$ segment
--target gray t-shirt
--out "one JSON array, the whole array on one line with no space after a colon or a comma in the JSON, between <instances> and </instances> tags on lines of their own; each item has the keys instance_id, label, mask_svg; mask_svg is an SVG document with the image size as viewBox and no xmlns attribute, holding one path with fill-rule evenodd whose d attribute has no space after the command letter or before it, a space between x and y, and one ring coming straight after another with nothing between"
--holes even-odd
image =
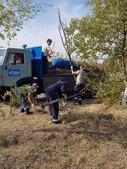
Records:
<instances>
[{"instance_id":1,"label":"gray t-shirt","mask_svg":"<svg viewBox=\"0 0 127 169\"><path fill-rule=\"evenodd\" d=\"M51 50L50 45L47 44L46 43L42 49L43 49L43 56L49 56L50 55L49 50Z\"/></svg>"},{"instance_id":2,"label":"gray t-shirt","mask_svg":"<svg viewBox=\"0 0 127 169\"><path fill-rule=\"evenodd\" d=\"M76 84L84 84L85 76L85 72L80 70L76 71L75 74L77 74L76 80Z\"/></svg>"}]
</instances>

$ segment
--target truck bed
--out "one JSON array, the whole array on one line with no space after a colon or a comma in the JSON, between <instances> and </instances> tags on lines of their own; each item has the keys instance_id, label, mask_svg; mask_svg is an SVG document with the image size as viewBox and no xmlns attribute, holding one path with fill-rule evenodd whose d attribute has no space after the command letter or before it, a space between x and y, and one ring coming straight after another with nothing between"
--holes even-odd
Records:
<instances>
[{"instance_id":1,"label":"truck bed","mask_svg":"<svg viewBox=\"0 0 127 169\"><path fill-rule=\"evenodd\" d=\"M47 74L43 75L43 81L44 89L50 85L58 81L58 80L67 81L68 83L68 90L66 90L70 92L74 90L75 80L73 75L71 74L67 74L63 73L59 74L61 73L57 74L59 73L55 74Z\"/></svg>"}]
</instances>

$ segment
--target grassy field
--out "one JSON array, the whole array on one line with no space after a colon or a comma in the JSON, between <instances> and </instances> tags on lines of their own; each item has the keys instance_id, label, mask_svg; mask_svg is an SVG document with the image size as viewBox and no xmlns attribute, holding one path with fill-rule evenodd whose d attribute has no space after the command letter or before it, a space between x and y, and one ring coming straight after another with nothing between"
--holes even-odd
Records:
<instances>
[{"instance_id":1,"label":"grassy field","mask_svg":"<svg viewBox=\"0 0 127 169\"><path fill-rule=\"evenodd\" d=\"M68 101L67 107L60 106L60 112L59 117L63 124L58 124L56 125L51 123L47 106L43 109L39 106L30 110L34 113L28 116L24 113L20 113L18 108L14 109L14 116L9 115L9 106L5 105L3 107L4 113L5 111L5 116L0 118L0 169L126 169L127 167L127 109L107 107L105 104L97 104L92 100L83 100L83 104L80 106L75 106L72 101Z\"/></svg>"}]
</instances>

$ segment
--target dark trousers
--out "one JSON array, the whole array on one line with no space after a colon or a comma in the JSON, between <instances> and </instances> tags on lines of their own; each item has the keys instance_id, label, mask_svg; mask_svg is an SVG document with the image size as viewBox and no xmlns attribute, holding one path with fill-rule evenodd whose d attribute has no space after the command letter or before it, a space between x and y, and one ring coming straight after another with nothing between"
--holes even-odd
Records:
<instances>
[{"instance_id":1,"label":"dark trousers","mask_svg":"<svg viewBox=\"0 0 127 169\"><path fill-rule=\"evenodd\" d=\"M75 104L81 104L81 94L78 93L83 89L84 85L85 84L78 84L80 85L76 84L74 88L74 93L76 96L75 95L74 100Z\"/></svg>"},{"instance_id":2,"label":"dark trousers","mask_svg":"<svg viewBox=\"0 0 127 169\"><path fill-rule=\"evenodd\" d=\"M54 119L58 119L59 108L59 104L60 103L57 102L49 104L49 109L51 118ZM53 101L53 100L57 100L54 98L54 99L50 97L45 93L46 98L49 103Z\"/></svg>"},{"instance_id":3,"label":"dark trousers","mask_svg":"<svg viewBox=\"0 0 127 169\"><path fill-rule=\"evenodd\" d=\"M47 74L49 69L49 63L47 57L48 56L43 56L43 74Z\"/></svg>"},{"instance_id":4,"label":"dark trousers","mask_svg":"<svg viewBox=\"0 0 127 169\"><path fill-rule=\"evenodd\" d=\"M78 84L80 85L76 84L74 88L75 95L76 94L77 94L83 89L84 85L85 84Z\"/></svg>"}]
</instances>

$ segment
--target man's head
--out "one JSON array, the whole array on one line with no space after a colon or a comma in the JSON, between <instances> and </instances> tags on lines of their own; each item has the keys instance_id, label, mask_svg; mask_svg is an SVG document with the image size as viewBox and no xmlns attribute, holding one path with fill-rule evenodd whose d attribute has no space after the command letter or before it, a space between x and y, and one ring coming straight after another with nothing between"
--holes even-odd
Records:
<instances>
[{"instance_id":1,"label":"man's head","mask_svg":"<svg viewBox=\"0 0 127 169\"><path fill-rule=\"evenodd\" d=\"M47 39L47 44L50 45L51 45L52 41L51 39Z\"/></svg>"},{"instance_id":2,"label":"man's head","mask_svg":"<svg viewBox=\"0 0 127 169\"><path fill-rule=\"evenodd\" d=\"M32 89L35 90L37 90L38 87L39 89L39 87L37 83L33 83L32 85Z\"/></svg>"},{"instance_id":3,"label":"man's head","mask_svg":"<svg viewBox=\"0 0 127 169\"><path fill-rule=\"evenodd\" d=\"M68 85L67 81L63 81L61 85L61 91L62 93L66 93L68 86Z\"/></svg>"}]
</instances>

